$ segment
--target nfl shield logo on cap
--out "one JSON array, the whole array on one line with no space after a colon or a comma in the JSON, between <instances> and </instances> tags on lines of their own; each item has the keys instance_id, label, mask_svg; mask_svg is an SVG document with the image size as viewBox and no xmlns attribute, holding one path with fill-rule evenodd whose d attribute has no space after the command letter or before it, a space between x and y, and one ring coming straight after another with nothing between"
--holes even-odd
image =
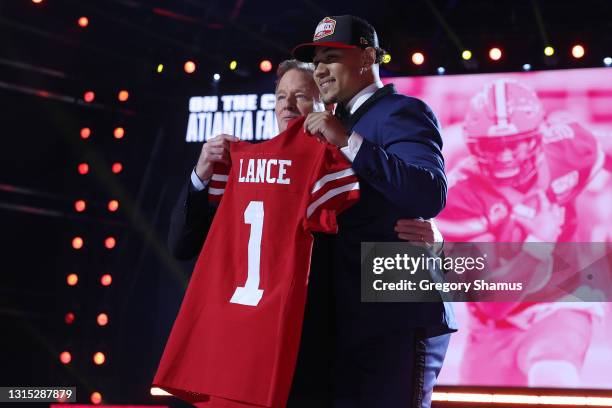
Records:
<instances>
[{"instance_id":1,"label":"nfl shield logo on cap","mask_svg":"<svg viewBox=\"0 0 612 408\"><path fill-rule=\"evenodd\" d=\"M336 20L329 17L325 17L324 19L320 21L316 28L313 41L321 40L320 39L333 34L335 29L336 24Z\"/></svg>"}]
</instances>

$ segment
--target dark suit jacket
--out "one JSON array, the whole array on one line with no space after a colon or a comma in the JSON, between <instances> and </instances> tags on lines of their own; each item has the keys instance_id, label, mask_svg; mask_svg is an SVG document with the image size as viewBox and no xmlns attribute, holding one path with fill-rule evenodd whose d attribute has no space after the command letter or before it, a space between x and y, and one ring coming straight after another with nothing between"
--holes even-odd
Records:
<instances>
[{"instance_id":1,"label":"dark suit jacket","mask_svg":"<svg viewBox=\"0 0 612 408\"><path fill-rule=\"evenodd\" d=\"M428 337L456 331L456 325L451 305L443 303L361 303L360 298L360 242L400 241L394 231L396 220L403 218L433 218L445 207L447 188L439 123L430 108L421 100L396 93L394 85L387 85L376 92L348 119L348 132L354 131L365 138L353 162L353 168L359 177L361 196L357 204L339 216L339 234L332 237L333 273L333 291L335 298L337 328L340 339L346 334L347 341L359 341L375 336L403 330L422 329Z\"/></svg>"}]
</instances>

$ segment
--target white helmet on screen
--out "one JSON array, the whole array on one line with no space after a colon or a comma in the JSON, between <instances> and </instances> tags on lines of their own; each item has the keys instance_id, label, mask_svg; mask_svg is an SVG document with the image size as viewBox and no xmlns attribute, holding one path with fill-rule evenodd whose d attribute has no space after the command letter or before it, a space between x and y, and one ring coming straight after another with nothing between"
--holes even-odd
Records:
<instances>
[{"instance_id":1,"label":"white helmet on screen","mask_svg":"<svg viewBox=\"0 0 612 408\"><path fill-rule=\"evenodd\" d=\"M521 185L532 179L536 172L536 161L540 151L544 114L543 105L533 90L517 81L509 79L499 79L487 85L471 99L464 123L464 134L469 150L477 159L482 172L496 181L504 184Z\"/></svg>"}]
</instances>

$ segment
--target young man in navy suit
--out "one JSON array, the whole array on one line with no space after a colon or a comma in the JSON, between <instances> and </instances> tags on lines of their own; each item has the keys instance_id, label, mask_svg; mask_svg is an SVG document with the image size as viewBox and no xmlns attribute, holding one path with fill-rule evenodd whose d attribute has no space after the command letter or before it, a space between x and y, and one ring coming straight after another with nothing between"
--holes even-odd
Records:
<instances>
[{"instance_id":1,"label":"young man in navy suit","mask_svg":"<svg viewBox=\"0 0 612 408\"><path fill-rule=\"evenodd\" d=\"M450 305L445 303L361 303L360 298L360 242L399 241L398 237L393 233L397 220L409 218L433 218L444 208L447 189L439 123L430 108L421 100L396 93L393 85L382 86L379 75L379 64L384 53L379 44L376 32L368 22L357 17L345 15L324 18L318 25L312 42L298 45L292 52L298 60L312 62L315 66L314 77L324 104L337 103L336 112L313 112L308 115L304 125L308 131L340 147L349 160L360 179L361 197L359 203L339 217L339 235L332 237L333 275L333 292L335 301L336 341L334 357L334 407L429 407L435 379L440 371L450 337L456 326Z\"/></svg>"}]
</instances>

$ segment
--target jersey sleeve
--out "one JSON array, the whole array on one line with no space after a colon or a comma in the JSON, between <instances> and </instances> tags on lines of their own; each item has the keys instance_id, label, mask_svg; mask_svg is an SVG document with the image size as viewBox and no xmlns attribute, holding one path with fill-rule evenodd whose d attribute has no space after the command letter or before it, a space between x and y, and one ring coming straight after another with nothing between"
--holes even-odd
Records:
<instances>
[{"instance_id":1,"label":"jersey sleeve","mask_svg":"<svg viewBox=\"0 0 612 408\"><path fill-rule=\"evenodd\" d=\"M231 166L220 163L215 163L213 166L213 171L208 188L208 196L209 202L214 203L219 203L224 194L230 171Z\"/></svg>"},{"instance_id":2,"label":"jersey sleeve","mask_svg":"<svg viewBox=\"0 0 612 408\"><path fill-rule=\"evenodd\" d=\"M360 196L358 179L352 168L351 164L336 146L327 144L311 176L307 198L305 226L308 230L330 233L337 233L338 228L336 218L339 213L356 203Z\"/></svg>"}]
</instances>

